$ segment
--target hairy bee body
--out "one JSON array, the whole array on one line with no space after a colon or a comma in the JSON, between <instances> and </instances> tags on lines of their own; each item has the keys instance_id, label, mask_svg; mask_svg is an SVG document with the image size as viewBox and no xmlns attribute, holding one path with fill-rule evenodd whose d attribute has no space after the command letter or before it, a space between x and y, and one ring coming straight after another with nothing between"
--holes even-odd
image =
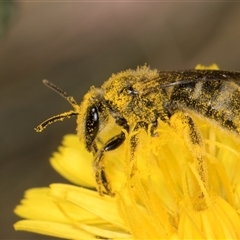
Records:
<instances>
[{"instance_id":1,"label":"hairy bee body","mask_svg":"<svg viewBox=\"0 0 240 240\"><path fill-rule=\"evenodd\" d=\"M180 110L186 111L190 110L197 114L205 117L209 120L215 121L218 124L225 129L235 133L240 134L240 89L239 85L233 82L227 82L223 80L217 80L213 81L205 81L194 83L190 83L182 85L175 86L171 95L170 100L173 104L177 105Z\"/></svg>"},{"instance_id":2,"label":"hairy bee body","mask_svg":"<svg viewBox=\"0 0 240 240\"><path fill-rule=\"evenodd\" d=\"M138 122L143 122L147 124L154 124L159 119L166 121L177 111L193 112L215 122L228 130L238 133L240 133L240 73L236 72L209 70L166 71L162 72L155 70L150 70L146 66L135 71L131 70L115 75L102 85L102 95L105 103L112 115L125 118L129 125L135 124Z\"/></svg>"},{"instance_id":3,"label":"hairy bee body","mask_svg":"<svg viewBox=\"0 0 240 240\"><path fill-rule=\"evenodd\" d=\"M146 65L135 70L128 70L114 75L99 88L91 87L90 91L85 95L82 102L79 106L72 97L68 97L63 91L46 80L45 84L59 93L71 103L75 110L64 113L51 118L42 123L36 130L40 131L49 124L55 121L61 120L67 116L78 115L77 124L77 130L79 138L84 142L87 150L93 153L94 159L93 167L99 193L102 194L102 185L108 195L113 195L112 191L105 172L103 160L105 152L114 150L124 142L125 136L123 129L128 132L138 128L147 128L150 124L153 128L157 126L158 120L163 121L171 125L171 118L180 114L184 122L188 125L190 138L193 144L198 144L201 148L201 139L191 117L192 113L205 118L217 124L221 127L236 134L240 135L240 72L235 72L215 70L160 71L151 70ZM133 145L136 144L136 139L132 139ZM111 136L108 133L113 132Z\"/></svg>"}]
</instances>

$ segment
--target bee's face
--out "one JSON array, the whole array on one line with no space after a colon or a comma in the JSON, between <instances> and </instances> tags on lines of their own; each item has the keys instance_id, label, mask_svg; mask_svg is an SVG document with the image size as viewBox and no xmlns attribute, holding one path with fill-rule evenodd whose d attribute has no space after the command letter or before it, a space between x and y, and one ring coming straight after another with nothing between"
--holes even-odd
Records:
<instances>
[{"instance_id":1,"label":"bee's face","mask_svg":"<svg viewBox=\"0 0 240 240\"><path fill-rule=\"evenodd\" d=\"M78 113L77 124L77 129L78 135L81 141L84 142L86 147L88 151L94 151L94 141L97 136L100 130L107 120L108 116L106 113L106 111L105 107L103 103L103 95L101 89L96 88L92 87L89 92L85 95L83 100L79 107Z\"/></svg>"},{"instance_id":2,"label":"bee's face","mask_svg":"<svg viewBox=\"0 0 240 240\"><path fill-rule=\"evenodd\" d=\"M77 124L77 131L79 138L85 145L87 150L95 154L101 146L103 146L114 134L119 133L121 128L115 123L115 119L113 117L110 109L107 102L104 97L103 90L99 88L92 87L89 91L84 97L82 102L79 107L78 113Z\"/></svg>"}]
</instances>

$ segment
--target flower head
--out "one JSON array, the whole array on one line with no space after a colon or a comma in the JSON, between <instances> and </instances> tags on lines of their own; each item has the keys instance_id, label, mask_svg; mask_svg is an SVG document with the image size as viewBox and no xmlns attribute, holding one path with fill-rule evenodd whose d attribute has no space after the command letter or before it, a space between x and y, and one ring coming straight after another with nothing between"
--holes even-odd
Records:
<instances>
[{"instance_id":1,"label":"flower head","mask_svg":"<svg viewBox=\"0 0 240 240\"><path fill-rule=\"evenodd\" d=\"M64 137L63 144L50 160L52 167L76 185L62 184L51 184L49 188L33 189L27 191L24 199L15 210L16 214L29 220L21 220L14 225L15 229L28 231L70 239L106 238L115 239L215 239L240 239L240 218L239 214L240 204L240 138L196 114L191 115L194 125L197 143L193 141L191 133L192 129L186 122L186 118L180 114L176 114L169 124L159 120L157 128L153 132L150 125L148 130L140 129L126 134L126 141L116 150L107 152L104 156L104 160L107 176L116 195L112 197L106 195L101 196L95 191L96 186L92 171L92 156L81 143L76 135L68 135ZM137 137L133 155L130 149L133 137Z\"/></svg>"}]
</instances>

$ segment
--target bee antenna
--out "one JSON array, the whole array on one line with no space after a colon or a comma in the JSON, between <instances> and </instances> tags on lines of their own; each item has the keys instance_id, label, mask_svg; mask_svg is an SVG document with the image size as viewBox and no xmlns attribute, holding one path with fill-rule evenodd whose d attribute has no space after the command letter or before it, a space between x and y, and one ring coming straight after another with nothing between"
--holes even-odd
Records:
<instances>
[{"instance_id":1,"label":"bee antenna","mask_svg":"<svg viewBox=\"0 0 240 240\"><path fill-rule=\"evenodd\" d=\"M72 96L68 96L63 90L59 88L48 80L44 79L43 82L46 86L58 93L58 94L64 98L72 105L75 110L72 110L52 117L46 120L39 125L35 128L33 129L37 132L41 132L49 125L55 122L59 121L63 121L66 117L69 118L72 116L78 115L78 105L74 98Z\"/></svg>"},{"instance_id":2,"label":"bee antenna","mask_svg":"<svg viewBox=\"0 0 240 240\"><path fill-rule=\"evenodd\" d=\"M45 79L43 81L44 85L45 85L51 89L56 92L61 96L67 100L75 109L79 106L78 105L74 98L71 96L69 96L65 93L67 92L65 92L54 84L49 81Z\"/></svg>"},{"instance_id":3,"label":"bee antenna","mask_svg":"<svg viewBox=\"0 0 240 240\"><path fill-rule=\"evenodd\" d=\"M72 111L65 112L61 114L54 116L46 120L39 125L35 128L33 129L37 132L41 132L49 125L55 122L59 121L63 121L66 117L71 118L69 117L77 115L79 114L75 111L70 110Z\"/></svg>"}]
</instances>

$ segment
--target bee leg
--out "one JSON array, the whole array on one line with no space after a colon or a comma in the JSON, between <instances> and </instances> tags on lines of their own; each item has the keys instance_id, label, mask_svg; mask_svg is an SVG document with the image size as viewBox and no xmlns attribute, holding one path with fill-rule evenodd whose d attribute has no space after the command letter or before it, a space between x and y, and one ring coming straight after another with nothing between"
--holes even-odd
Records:
<instances>
[{"instance_id":1,"label":"bee leg","mask_svg":"<svg viewBox=\"0 0 240 240\"><path fill-rule=\"evenodd\" d=\"M114 196L114 194L111 189L111 187L108 180L106 176L105 169L103 161L103 157L105 152L113 150L117 148L124 142L125 138L125 135L122 131L121 133L115 136L108 141L104 147L97 152L94 158L93 166L95 175L96 182L98 187L98 189L97 189L100 195L104 195L103 194L101 186L103 186L107 194L111 196Z\"/></svg>"},{"instance_id":2,"label":"bee leg","mask_svg":"<svg viewBox=\"0 0 240 240\"><path fill-rule=\"evenodd\" d=\"M134 155L136 148L138 144L138 133L137 133L133 135L132 135L130 139L130 159L131 161L134 160ZM144 128L146 131L148 128L148 124L144 122L138 122L133 129L133 131L137 132L138 129ZM136 162L132 162L131 169L129 173L130 178L132 178L135 174L137 170L137 164Z\"/></svg>"},{"instance_id":3,"label":"bee leg","mask_svg":"<svg viewBox=\"0 0 240 240\"><path fill-rule=\"evenodd\" d=\"M205 188L207 187L208 174L207 173L206 161L204 159L204 154L203 156L204 149L204 145L203 141L202 136L199 131L193 120L188 114L180 112L175 112L177 113L173 114L170 120L170 124L175 128L177 132L181 132L186 143L188 148L192 154L193 156L193 164L194 164L197 171L199 177ZM204 195L202 191L204 189L202 189L199 197L204 197Z\"/></svg>"},{"instance_id":4,"label":"bee leg","mask_svg":"<svg viewBox=\"0 0 240 240\"><path fill-rule=\"evenodd\" d=\"M129 131L129 126L125 118L117 116L116 118L115 116L115 121L117 125L122 126L128 133Z\"/></svg>"}]
</instances>

